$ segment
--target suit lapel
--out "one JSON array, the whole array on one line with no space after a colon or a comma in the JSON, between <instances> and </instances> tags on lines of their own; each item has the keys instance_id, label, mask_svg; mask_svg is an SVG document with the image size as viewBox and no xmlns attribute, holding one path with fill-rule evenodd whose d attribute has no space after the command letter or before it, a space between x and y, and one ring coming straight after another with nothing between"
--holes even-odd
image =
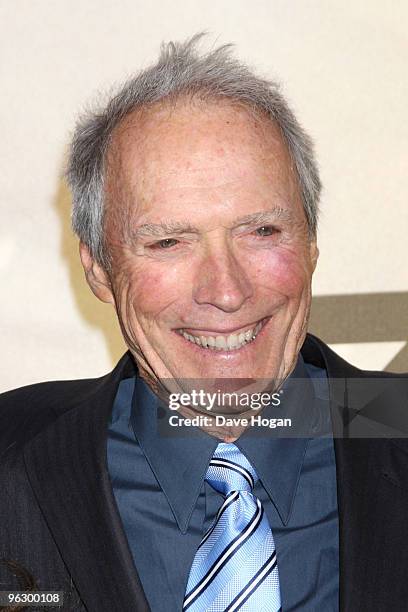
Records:
<instances>
[{"instance_id":1,"label":"suit lapel","mask_svg":"<svg viewBox=\"0 0 408 612\"><path fill-rule=\"evenodd\" d=\"M84 399L78 398L77 405L59 416L51 425L32 440L25 450L25 460L28 476L43 514L83 602L89 611L110 610L114 611L133 610L143 612L149 610L129 549L113 495L106 463L107 424L119 383L129 362L129 357L125 357L111 374L92 386L93 391Z\"/></svg>"},{"instance_id":2,"label":"suit lapel","mask_svg":"<svg viewBox=\"0 0 408 612\"><path fill-rule=\"evenodd\" d=\"M406 519L408 504L408 448L406 440L391 440L386 438L383 426L372 415L389 415L396 406L407 404L403 395L391 399L391 393L373 393L377 397L372 402L368 397L372 393L364 393L364 386L358 382L373 377L345 362L318 340L309 336L303 354L313 362L328 370L336 464L338 507L339 513L340 611L353 612L357 610L374 610L379 611L402 610L401 603L408 601L408 583L405 574L408 563L408 523ZM357 379L357 384L348 384L352 379ZM315 351L319 348L320 356ZM359 390L353 394L353 389Z\"/></svg>"}]
</instances>

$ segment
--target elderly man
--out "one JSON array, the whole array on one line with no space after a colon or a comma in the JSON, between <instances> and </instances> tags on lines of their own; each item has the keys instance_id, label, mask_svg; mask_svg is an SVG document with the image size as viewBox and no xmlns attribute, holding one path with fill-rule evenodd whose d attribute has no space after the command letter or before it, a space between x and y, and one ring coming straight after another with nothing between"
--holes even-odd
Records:
<instances>
[{"instance_id":1,"label":"elderly man","mask_svg":"<svg viewBox=\"0 0 408 612\"><path fill-rule=\"evenodd\" d=\"M97 297L115 308L129 351L110 374L100 379L45 383L6 393L1 400L1 590L61 591L65 610L112 611L321 611L406 610L408 598L407 566L408 448L400 432L399 409L406 403L407 387L402 377L359 371L334 354L323 342L307 334L312 275L317 262L316 229L320 184L311 144L275 84L259 78L231 56L229 46L199 55L196 37L186 43L164 45L158 63L126 83L104 108L80 121L73 140L67 177L73 193L73 226L80 240L80 254L88 284ZM223 394L241 399L246 389L250 399L270 394L265 405L223 405ZM295 431L276 433L276 421L295 426ZM168 398L178 398L180 409L174 412Z\"/></svg>"}]
</instances>

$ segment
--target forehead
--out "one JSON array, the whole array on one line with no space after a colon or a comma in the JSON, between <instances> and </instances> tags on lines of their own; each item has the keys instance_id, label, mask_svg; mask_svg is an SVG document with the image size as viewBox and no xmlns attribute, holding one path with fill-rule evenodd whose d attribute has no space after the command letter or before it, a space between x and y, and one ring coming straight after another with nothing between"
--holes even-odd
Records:
<instances>
[{"instance_id":1,"label":"forehead","mask_svg":"<svg viewBox=\"0 0 408 612\"><path fill-rule=\"evenodd\" d=\"M178 201L184 197L197 198L197 204L205 191L205 198L234 197L234 190L250 198L256 196L255 192L268 190L283 198L298 199L298 188L296 176L287 147L278 127L274 122L244 107L238 107L225 100L206 102L192 100L173 104L161 105L135 112L126 117L113 134L108 156L107 191L115 194L115 202L126 202L141 211L148 205L153 206L171 198Z\"/></svg>"}]
</instances>

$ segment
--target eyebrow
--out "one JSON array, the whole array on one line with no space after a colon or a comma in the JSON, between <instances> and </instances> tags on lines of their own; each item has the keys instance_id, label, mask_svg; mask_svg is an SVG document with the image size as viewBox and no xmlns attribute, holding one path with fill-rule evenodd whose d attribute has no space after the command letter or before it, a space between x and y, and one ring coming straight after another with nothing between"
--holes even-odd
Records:
<instances>
[{"instance_id":1,"label":"eyebrow","mask_svg":"<svg viewBox=\"0 0 408 612\"><path fill-rule=\"evenodd\" d=\"M270 210L257 212L246 216L235 219L233 226L238 227L248 225L277 222L277 220L282 221L286 221L291 222L293 219L293 214L290 210L277 206Z\"/></svg>"},{"instance_id":2,"label":"eyebrow","mask_svg":"<svg viewBox=\"0 0 408 612\"><path fill-rule=\"evenodd\" d=\"M157 224L147 223L139 226L132 230L132 237L136 238L144 236L150 236L159 237L165 235L171 235L187 233L198 233L199 230L191 225L192 224L187 221L176 222L171 221L167 222L162 222Z\"/></svg>"},{"instance_id":3,"label":"eyebrow","mask_svg":"<svg viewBox=\"0 0 408 612\"><path fill-rule=\"evenodd\" d=\"M147 223L134 228L131 233L133 238L146 237L160 237L164 235L178 235L186 233L199 233L200 230L192 225L189 221L164 221L160 223ZM277 220L291 222L293 219L293 215L290 211L279 206L275 206L272 210L266 211L261 211L236 218L233 222L232 227L240 227L248 225L262 224L276 222Z\"/></svg>"}]
</instances>

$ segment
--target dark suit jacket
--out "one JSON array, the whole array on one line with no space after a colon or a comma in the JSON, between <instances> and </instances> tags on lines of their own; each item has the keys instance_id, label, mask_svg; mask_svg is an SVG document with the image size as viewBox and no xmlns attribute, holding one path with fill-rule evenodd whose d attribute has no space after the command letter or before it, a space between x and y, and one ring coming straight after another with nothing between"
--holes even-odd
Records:
<instances>
[{"instance_id":1,"label":"dark suit jacket","mask_svg":"<svg viewBox=\"0 0 408 612\"><path fill-rule=\"evenodd\" d=\"M17 589L31 584L37 590L65 590L65 610L87 610L91 612L140 612L149 610L130 552L115 502L106 465L107 424L119 382L124 378L135 374L135 365L127 353L111 373L99 379L43 383L8 392L0 397L0 590ZM308 335L302 351L305 360L328 370L332 403L332 421L336 436L335 443L340 535L340 610L357 612L408 611L408 446L407 439L395 437L408 412L408 390L405 377L377 372L363 372L348 364L315 337ZM364 438L351 439L355 434Z\"/></svg>"}]
</instances>

